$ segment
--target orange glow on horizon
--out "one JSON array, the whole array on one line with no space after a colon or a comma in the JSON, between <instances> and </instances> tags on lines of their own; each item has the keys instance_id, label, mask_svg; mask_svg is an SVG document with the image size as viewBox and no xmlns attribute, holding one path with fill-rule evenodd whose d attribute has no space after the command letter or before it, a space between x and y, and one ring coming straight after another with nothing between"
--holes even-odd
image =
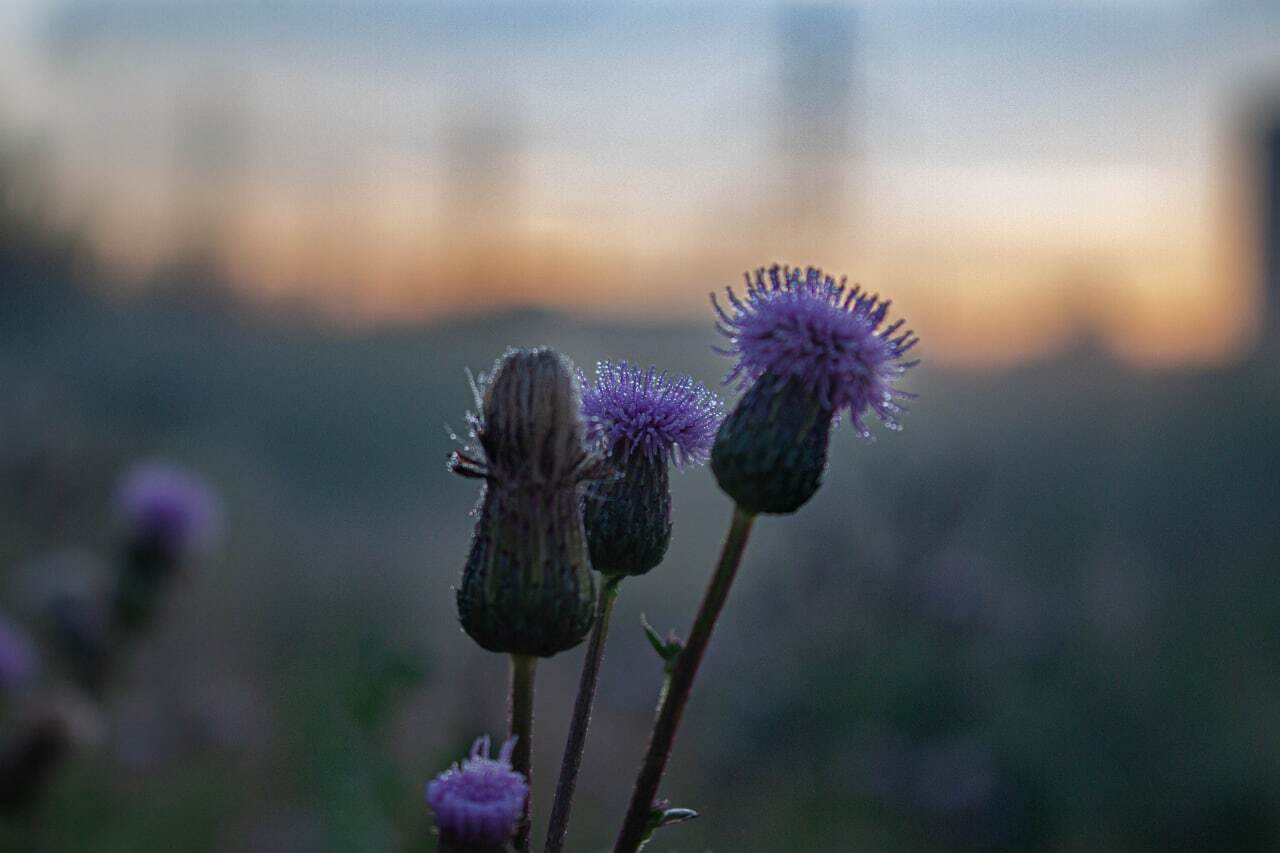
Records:
<instances>
[{"instance_id":1,"label":"orange glow on horizon","mask_svg":"<svg viewBox=\"0 0 1280 853\"><path fill-rule=\"evenodd\" d=\"M886 216L877 229L841 240L709 230L682 244L644 242L610 222L585 231L571 222L514 222L492 235L421 219L387 207L309 217L286 205L260 206L227 236L220 252L236 292L266 304L299 305L344 328L411 324L441 317L532 305L587 315L640 320L669 320L708 317L707 293L741 281L741 269L771 257L817 258L830 270L848 270L852 279L895 298L895 307L927 338L930 360L971 367L1009 364L1050 353L1083 336L1097 340L1122 357L1137 364L1219 363L1238 357L1251 340L1257 298L1250 247L1240 240L1242 200L1219 206L1221 216L1177 214L1186 208L1157 197L1097 223L1066 217L1051 192L1038 213L1022 199L1019 219L1007 229L987 211L1010 204L996 193L970 215L919 221L921 236L906 240L908 213ZM999 191L1016 197L1016 184Z\"/></svg>"},{"instance_id":2,"label":"orange glow on horizon","mask_svg":"<svg viewBox=\"0 0 1280 853\"><path fill-rule=\"evenodd\" d=\"M539 306L580 315L644 321L709 318L708 293L741 283L741 268L751 265L752 251L727 245L720 252L672 251L671 247L605 246L564 228L516 233L503 239L435 233L424 239L356 217L314 224L283 218L256 221L227 242L225 269L235 291L250 301L303 308L344 329L410 324L513 307ZM1171 243L1164 252L1144 254L1145 263L1075 262L1048 248L990 252L989 247L907 243L858 253L817 252L829 270L862 271L849 277L894 298L894 308L926 337L930 361L974 368L1012 364L1059 350L1081 336L1092 337L1128 361L1148 365L1222 362L1238 356L1251 339L1256 293L1248 285L1249 265L1227 251L1213 264L1206 249ZM136 275L146 264L111 256L125 275ZM813 256L783 251L774 257Z\"/></svg>"},{"instance_id":3,"label":"orange glow on horizon","mask_svg":"<svg viewBox=\"0 0 1280 853\"><path fill-rule=\"evenodd\" d=\"M781 219L765 179L724 203L647 193L588 208L562 204L562 186L537 171L522 181L521 204L469 207L464 184L443 200L432 182L413 183L414 163L391 155L316 184L255 184L251 195L230 206L225 198L184 197L178 217L162 187L139 180L112 196L112 207L91 218L92 235L101 255L123 280L141 280L187 252L214 259L238 294L252 302L310 312L343 329L412 324L437 318L531 305L612 319L681 320L708 317L707 293L740 283L742 270L781 258L815 262L893 298L898 311L926 338L930 361L976 368L1012 364L1055 352L1083 337L1098 342L1131 363L1151 366L1223 362L1239 357L1252 341L1256 324L1258 247L1243 238L1251 232L1249 178L1233 159L1205 154L1192 181L1176 165L983 163L979 164L881 163L834 225ZM1228 164L1215 175L1209 161Z\"/></svg>"}]
</instances>

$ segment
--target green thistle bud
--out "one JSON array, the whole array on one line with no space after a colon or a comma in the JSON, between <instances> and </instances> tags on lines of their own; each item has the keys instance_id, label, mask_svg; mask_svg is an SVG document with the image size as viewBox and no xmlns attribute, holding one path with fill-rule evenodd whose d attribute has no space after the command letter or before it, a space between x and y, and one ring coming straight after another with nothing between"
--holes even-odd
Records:
<instances>
[{"instance_id":1,"label":"green thistle bud","mask_svg":"<svg viewBox=\"0 0 1280 853\"><path fill-rule=\"evenodd\" d=\"M614 462L621 476L592 483L587 488L583 510L591 561L594 568L606 576L643 575L661 562L669 546L672 528L669 466L666 458L632 452L627 459L624 451L614 453Z\"/></svg>"},{"instance_id":2,"label":"green thistle bud","mask_svg":"<svg viewBox=\"0 0 1280 853\"><path fill-rule=\"evenodd\" d=\"M795 512L818 491L826 467L828 442L833 413L797 380L780 380L766 375L750 388L720 427L711 454L711 467L719 485L744 510L751 513L785 514Z\"/></svg>"},{"instance_id":3,"label":"green thistle bud","mask_svg":"<svg viewBox=\"0 0 1280 853\"><path fill-rule=\"evenodd\" d=\"M584 429L580 415L580 397L574 369L567 358L550 349L540 348L531 350L509 350L497 364L484 392L482 418L477 427L477 437L482 447L492 480L505 483L537 484L550 488L571 488L582 482L584 469L595 461L584 448Z\"/></svg>"},{"instance_id":4,"label":"green thistle bud","mask_svg":"<svg viewBox=\"0 0 1280 853\"><path fill-rule=\"evenodd\" d=\"M456 600L463 629L480 645L489 651L546 657L575 646L585 638L594 619L595 593L580 509L581 484L604 471L603 462L585 451L574 370L564 357L548 349L507 351L484 386L481 415L470 418L483 457L456 452L451 463L455 473L486 480L474 535Z\"/></svg>"},{"instance_id":5,"label":"green thistle bud","mask_svg":"<svg viewBox=\"0 0 1280 853\"><path fill-rule=\"evenodd\" d=\"M486 492L457 598L460 619L465 632L488 651L548 657L577 645L586 637L594 618L595 587L587 555L577 492L573 489L549 490L539 486L489 487Z\"/></svg>"}]
</instances>

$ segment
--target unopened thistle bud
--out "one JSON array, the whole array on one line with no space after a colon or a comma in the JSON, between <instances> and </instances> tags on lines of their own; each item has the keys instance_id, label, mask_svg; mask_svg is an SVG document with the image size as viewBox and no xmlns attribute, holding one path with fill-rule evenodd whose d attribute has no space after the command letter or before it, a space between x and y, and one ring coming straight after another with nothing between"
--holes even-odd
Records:
<instances>
[{"instance_id":1,"label":"unopened thistle bud","mask_svg":"<svg viewBox=\"0 0 1280 853\"><path fill-rule=\"evenodd\" d=\"M551 349L508 350L484 385L479 414L470 416L473 436L480 447L479 455L455 452L451 465L455 473L485 480L475 532L457 596L460 619L464 630L487 651L548 657L582 642L594 618L594 589L579 506L581 483L600 474L603 463L585 450L578 389L570 362Z\"/></svg>"},{"instance_id":2,"label":"unopened thistle bud","mask_svg":"<svg viewBox=\"0 0 1280 853\"><path fill-rule=\"evenodd\" d=\"M437 776L427 787L426 800L433 811L443 850L476 853L504 853L512 849L511 842L523 813L529 787L524 776L512 769L511 757L515 742L513 738L503 745L496 760L490 758L490 742L487 736L476 740L467 759Z\"/></svg>"},{"instance_id":3,"label":"unopened thistle bud","mask_svg":"<svg viewBox=\"0 0 1280 853\"><path fill-rule=\"evenodd\" d=\"M580 376L589 443L607 456L614 468L614 476L593 482L587 487L583 510L592 566L606 576L642 575L660 563L668 550L672 530L669 466L705 462L722 412L721 401L701 384L686 376L671 377L652 368L647 371L621 363L599 363L594 384Z\"/></svg>"},{"instance_id":4,"label":"unopened thistle bud","mask_svg":"<svg viewBox=\"0 0 1280 853\"><path fill-rule=\"evenodd\" d=\"M913 396L892 386L916 361L903 361L903 355L919 341L912 331L900 332L901 319L881 329L891 303L830 278L814 267L793 270L776 266L746 276L746 291L742 299L727 288L728 312L713 298L720 332L730 339L730 347L719 351L737 360L726 381L747 392L720 427L711 455L711 466L719 484L747 513L793 513L818 491L826 465L828 440L833 422L845 413L860 436L871 437L864 420L869 410L889 429L899 430L900 399Z\"/></svg>"}]
</instances>

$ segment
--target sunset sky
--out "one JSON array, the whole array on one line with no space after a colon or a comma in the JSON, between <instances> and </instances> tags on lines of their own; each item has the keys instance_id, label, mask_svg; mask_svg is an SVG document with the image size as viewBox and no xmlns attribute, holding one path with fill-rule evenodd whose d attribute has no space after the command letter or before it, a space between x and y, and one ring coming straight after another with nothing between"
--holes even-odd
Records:
<instances>
[{"instance_id":1,"label":"sunset sky","mask_svg":"<svg viewBox=\"0 0 1280 853\"><path fill-rule=\"evenodd\" d=\"M742 269L776 259L817 263L888 294L929 340L931 356L962 363L1005 362L1041 353L1086 333L1136 361L1162 363L1229 358L1250 335L1258 307L1245 135L1251 111L1280 98L1280 4L1237 2L894 2L855 4L525 4L64 2L19 0L0 12L0 142L38 141L58 216L87 228L124 287L185 252L213 255L240 291L267 302L295 304L344 326L403 321L508 304L537 304L611 316L670 317L706 312L706 291L737 282Z\"/></svg>"}]
</instances>

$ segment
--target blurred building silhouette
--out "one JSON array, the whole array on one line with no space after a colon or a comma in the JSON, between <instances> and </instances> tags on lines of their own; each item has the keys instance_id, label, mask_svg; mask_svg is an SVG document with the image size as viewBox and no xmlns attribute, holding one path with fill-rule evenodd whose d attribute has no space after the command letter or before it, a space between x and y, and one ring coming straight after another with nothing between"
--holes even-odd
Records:
<instances>
[{"instance_id":1,"label":"blurred building silhouette","mask_svg":"<svg viewBox=\"0 0 1280 853\"><path fill-rule=\"evenodd\" d=\"M855 12L848 7L817 5L787 5L780 10L776 22L776 42L779 64L778 109L774 143L775 153L782 172L783 189L776 211L784 217L783 225L797 232L829 234L841 225L853 158L855 75Z\"/></svg>"},{"instance_id":2,"label":"blurred building silhouette","mask_svg":"<svg viewBox=\"0 0 1280 853\"><path fill-rule=\"evenodd\" d=\"M1259 153L1260 157L1259 188L1259 227L1260 266L1265 296L1265 319L1267 336L1274 338L1280 337L1280 108L1276 108L1264 117L1261 128Z\"/></svg>"}]
</instances>

